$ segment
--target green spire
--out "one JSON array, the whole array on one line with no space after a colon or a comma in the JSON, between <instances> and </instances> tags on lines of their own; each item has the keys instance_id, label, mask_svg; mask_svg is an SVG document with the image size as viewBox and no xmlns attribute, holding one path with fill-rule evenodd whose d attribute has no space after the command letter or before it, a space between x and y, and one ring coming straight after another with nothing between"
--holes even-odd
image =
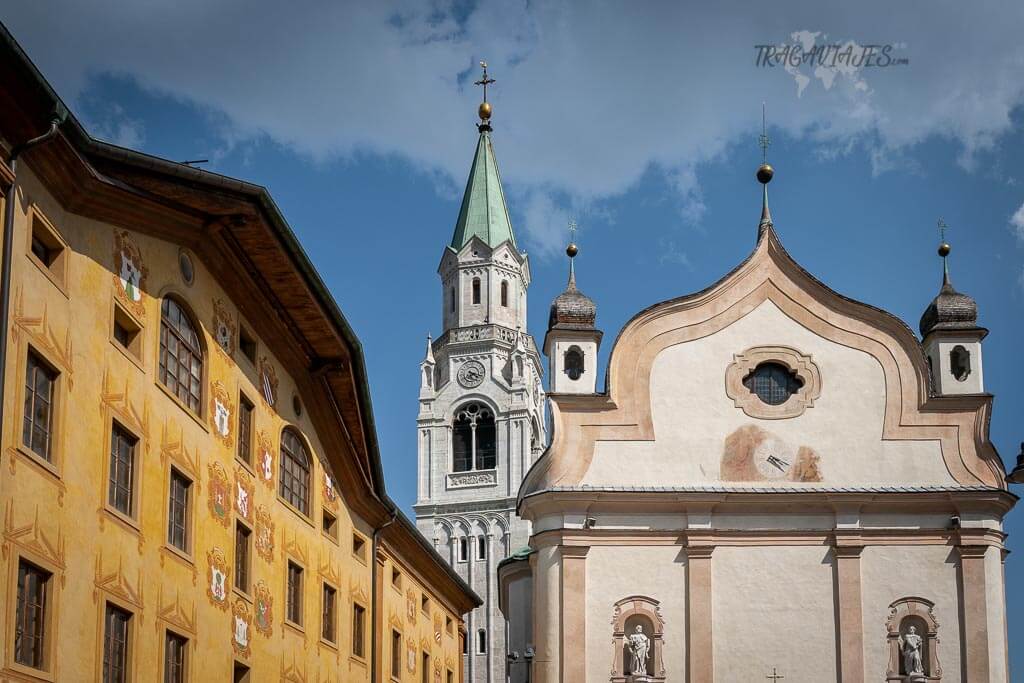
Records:
<instances>
[{"instance_id":1,"label":"green spire","mask_svg":"<svg viewBox=\"0 0 1024 683\"><path fill-rule=\"evenodd\" d=\"M515 246L515 240L501 184L494 152L490 138L490 126L485 123L480 128L479 139L451 244L452 248L458 251L475 235L492 248L507 240Z\"/></svg>"}]
</instances>

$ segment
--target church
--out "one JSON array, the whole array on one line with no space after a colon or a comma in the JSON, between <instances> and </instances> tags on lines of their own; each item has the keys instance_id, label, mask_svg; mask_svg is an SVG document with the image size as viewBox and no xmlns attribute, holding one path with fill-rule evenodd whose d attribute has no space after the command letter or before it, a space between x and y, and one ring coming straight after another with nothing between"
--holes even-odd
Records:
<instances>
[{"instance_id":1,"label":"church","mask_svg":"<svg viewBox=\"0 0 1024 683\"><path fill-rule=\"evenodd\" d=\"M954 289L946 262L951 246L942 242L943 284L920 318L920 338L896 316L833 291L801 267L784 249L768 207L768 184L775 171L766 163L756 173L762 187L762 218L750 234L753 250L732 271L704 290L642 308L620 331L610 352L604 390L597 389L597 305L580 291L572 259L567 289L553 301L543 350L548 356L551 443L526 473L516 498L515 511L531 529L528 545L499 564L499 604L508 624L509 648L526 666L509 665L510 679L517 683L816 681L1009 681L1003 563L1006 555L1003 519L1015 503L1001 459L987 436L993 396L985 392L982 342L988 331L978 325L976 301Z\"/></svg>"}]
</instances>

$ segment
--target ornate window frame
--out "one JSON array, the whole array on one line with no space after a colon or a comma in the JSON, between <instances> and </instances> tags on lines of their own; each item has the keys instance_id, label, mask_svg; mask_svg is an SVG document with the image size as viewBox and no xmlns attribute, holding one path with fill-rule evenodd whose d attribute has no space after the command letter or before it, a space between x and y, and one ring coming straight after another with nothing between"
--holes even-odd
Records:
<instances>
[{"instance_id":1,"label":"ornate window frame","mask_svg":"<svg viewBox=\"0 0 1024 683\"><path fill-rule=\"evenodd\" d=\"M651 645L651 654L655 675L646 677L650 682L664 681L666 676L663 659L664 644L663 639L664 621L661 615L659 601L645 596L634 595L615 602L611 623L613 627L613 651L610 683L625 683L634 677L630 674L625 674L623 656L626 633L626 624L629 618L637 615L645 617L652 624Z\"/></svg>"},{"instance_id":2,"label":"ornate window frame","mask_svg":"<svg viewBox=\"0 0 1024 683\"><path fill-rule=\"evenodd\" d=\"M940 641L937 635L939 624L933 613L934 603L919 597L906 597L891 603L889 607L889 614L886 624L889 659L886 674L886 681L940 681L942 677L942 670L938 655L938 646ZM899 640L901 633L901 624L909 617L915 617L923 621L926 627L926 651L928 663L926 675L913 678L900 674L900 651Z\"/></svg>"},{"instance_id":3,"label":"ornate window frame","mask_svg":"<svg viewBox=\"0 0 1024 683\"><path fill-rule=\"evenodd\" d=\"M763 419L786 419L802 415L807 408L813 407L815 401L820 395L822 382L819 368L810 356L790 347L780 345L751 347L733 357L733 362L727 367L725 380L726 394L747 416ZM793 372L803 383L799 390L781 405L767 405L743 384L743 380L760 365L767 362L778 363Z\"/></svg>"}]
</instances>

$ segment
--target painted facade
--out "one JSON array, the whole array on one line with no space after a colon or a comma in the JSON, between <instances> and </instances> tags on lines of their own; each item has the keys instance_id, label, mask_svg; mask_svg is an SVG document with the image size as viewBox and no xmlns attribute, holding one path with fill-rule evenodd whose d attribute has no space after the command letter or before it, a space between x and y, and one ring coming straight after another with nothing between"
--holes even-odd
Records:
<instances>
[{"instance_id":1,"label":"painted facade","mask_svg":"<svg viewBox=\"0 0 1024 683\"><path fill-rule=\"evenodd\" d=\"M1003 465L987 436L992 396L983 390L981 338L974 301L952 289L948 279L921 321L923 342L895 316L837 295L802 269L783 249L767 211L767 190L755 251L725 278L698 293L649 307L625 325L610 355L607 388L601 393L573 388L550 395L554 441L527 475L519 492L518 512L532 523L531 552L504 562L499 570L502 603L518 648L535 647L532 682L629 680L687 682L762 680L777 673L786 680L889 681L1008 681L1003 561L1005 556L1003 518L1017 500L1008 490ZM639 670L634 668L630 638L639 629L648 643ZM516 605L529 595L528 613Z\"/></svg>"},{"instance_id":2,"label":"painted facade","mask_svg":"<svg viewBox=\"0 0 1024 683\"><path fill-rule=\"evenodd\" d=\"M546 444L541 360L534 341L527 331L527 292L531 279L528 256L518 250L506 207L492 145L490 119L483 119L462 206L451 241L444 249L439 267L442 333L434 342L428 339L425 357L420 366L419 412L417 417L418 493L414 509L419 530L485 602L466 617L470 643L463 660L467 679L479 683L498 683L506 678L505 621L497 606L497 564L529 541L529 525L515 514L515 498L524 475Z\"/></svg>"},{"instance_id":3,"label":"painted facade","mask_svg":"<svg viewBox=\"0 0 1024 683\"><path fill-rule=\"evenodd\" d=\"M0 596L4 621L0 643L0 681L424 681L461 682L462 615L479 601L397 510L383 487L362 358L358 342L263 189L96 142L69 116L54 138L25 153L2 184L14 185L11 293L0 472L3 525ZM5 150L37 133L58 101L4 31L4 91L17 96L0 115Z\"/></svg>"}]
</instances>

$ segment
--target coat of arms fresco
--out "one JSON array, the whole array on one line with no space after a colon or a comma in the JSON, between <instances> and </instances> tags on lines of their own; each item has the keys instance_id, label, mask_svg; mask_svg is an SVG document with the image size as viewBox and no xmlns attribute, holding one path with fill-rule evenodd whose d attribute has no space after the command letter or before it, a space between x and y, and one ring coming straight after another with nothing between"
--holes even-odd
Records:
<instances>
[{"instance_id":1,"label":"coat of arms fresco","mask_svg":"<svg viewBox=\"0 0 1024 683\"><path fill-rule=\"evenodd\" d=\"M260 362L259 378L260 380L260 392L263 399L270 408L275 407L278 395L278 381L276 373L273 366L267 358L263 357Z\"/></svg>"},{"instance_id":2,"label":"coat of arms fresco","mask_svg":"<svg viewBox=\"0 0 1024 683\"><path fill-rule=\"evenodd\" d=\"M406 616L409 622L415 624L417 619L416 598L415 592L411 588L407 590L406 597Z\"/></svg>"},{"instance_id":3,"label":"coat of arms fresco","mask_svg":"<svg viewBox=\"0 0 1024 683\"><path fill-rule=\"evenodd\" d=\"M228 571L227 562L224 552L216 547L207 552L208 569L207 576L207 596L214 605L222 609L226 609L227 605L228 581Z\"/></svg>"},{"instance_id":4,"label":"coat of arms fresco","mask_svg":"<svg viewBox=\"0 0 1024 683\"><path fill-rule=\"evenodd\" d=\"M414 674L416 669L417 653L415 645L411 639L406 639L406 656L408 673Z\"/></svg>"},{"instance_id":5,"label":"coat of arms fresco","mask_svg":"<svg viewBox=\"0 0 1024 683\"><path fill-rule=\"evenodd\" d=\"M210 393L210 411L211 423L215 433L226 446L230 447L232 443L231 432L231 422L233 414L233 407L227 389L221 381L217 380L212 383Z\"/></svg>"},{"instance_id":6,"label":"coat of arms fresco","mask_svg":"<svg viewBox=\"0 0 1024 683\"><path fill-rule=\"evenodd\" d=\"M230 485L227 473L222 465L218 462L214 462L208 465L209 480L208 507L216 520L224 527L229 526L230 504Z\"/></svg>"},{"instance_id":7,"label":"coat of arms fresco","mask_svg":"<svg viewBox=\"0 0 1024 683\"><path fill-rule=\"evenodd\" d=\"M118 287L117 291L139 317L144 317L145 311L142 302L142 293L145 288L148 271L143 262L141 251L128 231L115 231L114 257L115 277Z\"/></svg>"},{"instance_id":8,"label":"coat of arms fresco","mask_svg":"<svg viewBox=\"0 0 1024 683\"><path fill-rule=\"evenodd\" d=\"M254 592L255 599L253 624L258 632L267 637L272 636L273 616L273 600L270 589L264 581L260 580L256 585Z\"/></svg>"},{"instance_id":9,"label":"coat of arms fresco","mask_svg":"<svg viewBox=\"0 0 1024 683\"><path fill-rule=\"evenodd\" d=\"M329 466L324 462L323 475L323 495L324 503L332 510L336 510L338 501L338 493L333 479L329 473Z\"/></svg>"},{"instance_id":10,"label":"coat of arms fresco","mask_svg":"<svg viewBox=\"0 0 1024 683\"><path fill-rule=\"evenodd\" d=\"M228 311L226 306L221 299L215 299L213 303L214 312L213 317L213 333L219 347L229 356L233 354L235 343L235 327L233 318Z\"/></svg>"},{"instance_id":11,"label":"coat of arms fresco","mask_svg":"<svg viewBox=\"0 0 1024 683\"><path fill-rule=\"evenodd\" d=\"M273 562L274 540L274 522L269 511L263 506L257 506L255 512L255 546L258 554L268 562Z\"/></svg>"},{"instance_id":12,"label":"coat of arms fresco","mask_svg":"<svg viewBox=\"0 0 1024 683\"><path fill-rule=\"evenodd\" d=\"M257 436L257 466L260 480L271 489L273 489L273 467L274 459L272 442L265 432L260 431Z\"/></svg>"},{"instance_id":13,"label":"coat of arms fresco","mask_svg":"<svg viewBox=\"0 0 1024 683\"><path fill-rule=\"evenodd\" d=\"M237 514L247 521L252 522L254 485L248 473L241 468L237 468L235 474L235 509Z\"/></svg>"},{"instance_id":14,"label":"coat of arms fresco","mask_svg":"<svg viewBox=\"0 0 1024 683\"><path fill-rule=\"evenodd\" d=\"M252 622L252 618L249 609L248 604L241 598L237 598L232 608L233 625L232 642L233 649L238 656L248 657L251 651L249 630Z\"/></svg>"}]
</instances>

